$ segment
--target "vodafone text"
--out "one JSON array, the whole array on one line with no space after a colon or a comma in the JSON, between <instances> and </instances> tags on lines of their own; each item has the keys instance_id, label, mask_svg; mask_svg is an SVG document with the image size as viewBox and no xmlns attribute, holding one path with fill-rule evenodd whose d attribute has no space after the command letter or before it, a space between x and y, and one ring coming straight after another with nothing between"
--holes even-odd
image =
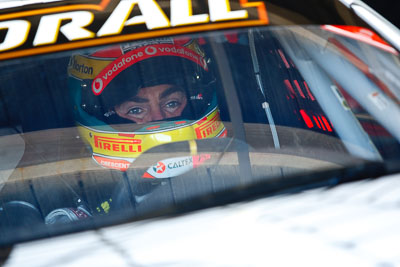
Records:
<instances>
[{"instance_id":1,"label":"vodafone text","mask_svg":"<svg viewBox=\"0 0 400 267\"><path fill-rule=\"evenodd\" d=\"M122 71L137 62L156 56L176 56L185 58L194 62L200 66L207 71L207 64L203 58L192 50L185 48L180 48L170 44L157 44L151 46L143 47L133 50L118 59L116 63L108 66L99 73L94 80L92 84L92 90L95 95L101 94L104 89L108 84L114 78Z\"/></svg>"}]
</instances>

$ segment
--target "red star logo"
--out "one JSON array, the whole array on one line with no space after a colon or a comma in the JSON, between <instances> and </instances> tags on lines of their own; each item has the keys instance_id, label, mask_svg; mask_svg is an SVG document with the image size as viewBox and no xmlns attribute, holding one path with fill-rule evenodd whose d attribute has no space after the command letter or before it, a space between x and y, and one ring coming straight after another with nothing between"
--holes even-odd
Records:
<instances>
[{"instance_id":1,"label":"red star logo","mask_svg":"<svg viewBox=\"0 0 400 267\"><path fill-rule=\"evenodd\" d=\"M159 174L164 172L165 170L165 164L161 162L158 162L156 166L152 168L154 169L153 170L157 173L159 173Z\"/></svg>"}]
</instances>

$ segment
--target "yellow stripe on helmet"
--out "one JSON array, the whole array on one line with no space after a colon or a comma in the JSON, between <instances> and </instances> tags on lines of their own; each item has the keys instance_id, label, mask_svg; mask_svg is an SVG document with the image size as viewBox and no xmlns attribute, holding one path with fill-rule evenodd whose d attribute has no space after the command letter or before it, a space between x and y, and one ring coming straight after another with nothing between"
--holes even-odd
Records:
<instances>
[{"instance_id":1,"label":"yellow stripe on helmet","mask_svg":"<svg viewBox=\"0 0 400 267\"><path fill-rule=\"evenodd\" d=\"M176 129L151 133L133 133L129 134L125 133L111 132L104 132L82 126L78 126L80 134L84 139L92 148L94 154L123 159L130 158L137 158L144 152L154 147L167 143L191 140L217 137L225 128L219 117L219 112L217 108L214 111L196 122L192 124Z\"/></svg>"},{"instance_id":2,"label":"yellow stripe on helmet","mask_svg":"<svg viewBox=\"0 0 400 267\"><path fill-rule=\"evenodd\" d=\"M93 79L109 64L114 61L109 59L106 60L90 58L80 55L75 55L70 58L70 61L68 67L68 74L73 76L79 79Z\"/></svg>"}]
</instances>

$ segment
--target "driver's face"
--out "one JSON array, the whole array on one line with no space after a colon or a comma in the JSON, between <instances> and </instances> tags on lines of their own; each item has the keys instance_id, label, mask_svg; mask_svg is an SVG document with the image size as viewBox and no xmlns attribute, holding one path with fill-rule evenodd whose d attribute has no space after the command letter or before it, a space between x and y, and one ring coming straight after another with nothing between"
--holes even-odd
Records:
<instances>
[{"instance_id":1,"label":"driver's face","mask_svg":"<svg viewBox=\"0 0 400 267\"><path fill-rule=\"evenodd\" d=\"M115 107L115 112L121 117L130 120L139 124L180 116L187 103L187 98L181 88L168 84L162 84L156 86L141 88L136 96L116 106Z\"/></svg>"}]
</instances>

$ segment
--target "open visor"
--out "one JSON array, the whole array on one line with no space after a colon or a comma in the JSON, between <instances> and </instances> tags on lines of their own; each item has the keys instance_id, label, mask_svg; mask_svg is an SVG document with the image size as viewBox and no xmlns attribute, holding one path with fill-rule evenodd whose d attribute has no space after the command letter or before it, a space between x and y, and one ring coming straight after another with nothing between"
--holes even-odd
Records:
<instances>
[{"instance_id":1,"label":"open visor","mask_svg":"<svg viewBox=\"0 0 400 267\"><path fill-rule=\"evenodd\" d=\"M167 85L180 93L185 99L185 106L182 111L174 117L164 118L161 120L196 120L202 117L211 109L215 107L215 80L204 59L204 58L189 49L171 45L152 45L150 51L147 46L133 50L119 57L106 66L94 79L83 79L81 86L81 95L80 108L87 114L108 125L132 124L136 122L119 116L115 109L118 106L128 101L132 101L137 96L141 89L162 85ZM168 47L170 51L176 52L164 52ZM154 55L146 55L146 51L150 54L154 53ZM154 51L159 51L163 49L164 53ZM148 90L148 95L152 95ZM93 124L99 123L94 121Z\"/></svg>"}]
</instances>

